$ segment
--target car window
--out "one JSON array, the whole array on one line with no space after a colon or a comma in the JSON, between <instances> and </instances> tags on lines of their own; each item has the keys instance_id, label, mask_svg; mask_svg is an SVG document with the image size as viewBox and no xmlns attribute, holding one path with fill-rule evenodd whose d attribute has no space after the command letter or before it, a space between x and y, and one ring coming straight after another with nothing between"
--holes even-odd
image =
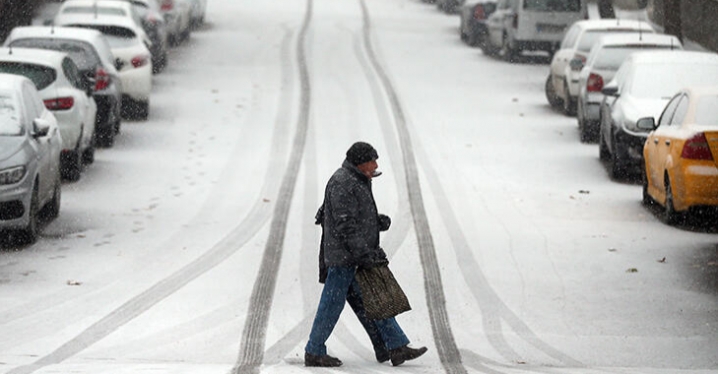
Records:
<instances>
[{"instance_id":1,"label":"car window","mask_svg":"<svg viewBox=\"0 0 718 374\"><path fill-rule=\"evenodd\" d=\"M24 76L30 79L34 83L38 90L42 90L51 84L56 80L56 71L49 67L29 63L17 62L10 62L0 61L0 72Z\"/></svg>"},{"instance_id":2,"label":"car window","mask_svg":"<svg viewBox=\"0 0 718 374\"><path fill-rule=\"evenodd\" d=\"M69 58L65 58L62 63L63 72L72 86L79 89L84 90L80 75L76 66L73 61Z\"/></svg>"},{"instance_id":3,"label":"car window","mask_svg":"<svg viewBox=\"0 0 718 374\"><path fill-rule=\"evenodd\" d=\"M527 10L543 12L579 12L581 9L581 0L525 0L523 8Z\"/></svg>"},{"instance_id":4,"label":"car window","mask_svg":"<svg viewBox=\"0 0 718 374\"><path fill-rule=\"evenodd\" d=\"M680 94L673 97L666 106L658 122L658 126L668 126L668 125L673 117L676 108L681 98Z\"/></svg>"},{"instance_id":5,"label":"car window","mask_svg":"<svg viewBox=\"0 0 718 374\"><path fill-rule=\"evenodd\" d=\"M27 38L29 39L19 39L10 43L11 46L16 47L34 48L54 50L64 52L71 58L80 70L85 71L94 70L97 66L101 64L100 59L94 47L90 44L86 42L77 40L63 39Z\"/></svg>"},{"instance_id":6,"label":"car window","mask_svg":"<svg viewBox=\"0 0 718 374\"><path fill-rule=\"evenodd\" d=\"M30 128L34 119L39 118L42 112L42 108L37 107L40 105L44 107L44 105L40 99L39 105L38 102L39 99L37 95L37 91L32 89L32 87L28 84L23 84L23 91L24 111L25 115L23 121L26 127Z\"/></svg>"},{"instance_id":7,"label":"car window","mask_svg":"<svg viewBox=\"0 0 718 374\"><path fill-rule=\"evenodd\" d=\"M696 107L695 122L698 124L705 125L718 126L718 94L713 96L705 96L700 98L697 103Z\"/></svg>"},{"instance_id":8,"label":"car window","mask_svg":"<svg viewBox=\"0 0 718 374\"><path fill-rule=\"evenodd\" d=\"M688 109L689 101L686 94L681 95L679 100L672 118L669 123L669 125L673 126L682 124L685 117Z\"/></svg>"},{"instance_id":9,"label":"car window","mask_svg":"<svg viewBox=\"0 0 718 374\"><path fill-rule=\"evenodd\" d=\"M718 65L714 64L706 64L692 63L688 64L666 63L654 63L640 66L640 69L635 69L633 80L630 85L630 90L633 95L640 98L669 98L684 87L698 85L706 86L709 85L718 85Z\"/></svg>"},{"instance_id":10,"label":"car window","mask_svg":"<svg viewBox=\"0 0 718 374\"><path fill-rule=\"evenodd\" d=\"M578 50L586 53L590 51L591 47L597 42L600 37L605 35L624 34L634 34L638 33L638 30L622 29L614 29L612 30L589 30L583 33L580 38L577 48ZM646 32L644 29L642 32Z\"/></svg>"},{"instance_id":11,"label":"car window","mask_svg":"<svg viewBox=\"0 0 718 374\"><path fill-rule=\"evenodd\" d=\"M80 27L94 29L99 31L106 36L106 38L111 48L120 48L134 45L141 43L137 37L136 33L132 30L128 28L118 26L100 25L85 25L79 24L70 26L75 27Z\"/></svg>"},{"instance_id":12,"label":"car window","mask_svg":"<svg viewBox=\"0 0 718 374\"><path fill-rule=\"evenodd\" d=\"M109 7L93 6L67 6L62 11L63 14L99 14L104 15L123 16L127 16L126 12L120 8Z\"/></svg>"},{"instance_id":13,"label":"car window","mask_svg":"<svg viewBox=\"0 0 718 374\"><path fill-rule=\"evenodd\" d=\"M15 100L10 92L6 92L0 91L0 136L19 136L24 134L24 128L21 123L19 109Z\"/></svg>"},{"instance_id":14,"label":"car window","mask_svg":"<svg viewBox=\"0 0 718 374\"><path fill-rule=\"evenodd\" d=\"M575 43L579 32L579 28L577 25L573 25L567 32L561 44L561 49L572 48Z\"/></svg>"},{"instance_id":15,"label":"car window","mask_svg":"<svg viewBox=\"0 0 718 374\"><path fill-rule=\"evenodd\" d=\"M618 46L607 46L599 50L593 59L594 61L592 65L595 69L606 70L610 70L614 71L618 69L623 61L632 53L644 50L661 49L670 49L670 46L648 45L622 45Z\"/></svg>"}]
</instances>

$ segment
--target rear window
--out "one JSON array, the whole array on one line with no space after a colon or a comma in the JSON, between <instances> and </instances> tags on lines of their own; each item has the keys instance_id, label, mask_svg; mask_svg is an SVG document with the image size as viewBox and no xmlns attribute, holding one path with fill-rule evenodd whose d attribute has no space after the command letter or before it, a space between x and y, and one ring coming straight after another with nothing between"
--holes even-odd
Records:
<instances>
[{"instance_id":1,"label":"rear window","mask_svg":"<svg viewBox=\"0 0 718 374\"><path fill-rule=\"evenodd\" d=\"M641 65L635 69L635 74L631 83L630 92L635 96L641 98L662 98L669 99L681 89L685 87L694 86L703 86L718 85L718 65L701 63L683 64L658 63L649 65Z\"/></svg>"},{"instance_id":2,"label":"rear window","mask_svg":"<svg viewBox=\"0 0 718 374\"><path fill-rule=\"evenodd\" d=\"M122 9L118 8L113 8L94 6L71 6L66 8L61 12L64 14L98 14L105 15L126 16L126 12Z\"/></svg>"},{"instance_id":3,"label":"rear window","mask_svg":"<svg viewBox=\"0 0 718 374\"><path fill-rule=\"evenodd\" d=\"M581 0L525 0L524 5L524 10L529 10L543 12L581 12Z\"/></svg>"},{"instance_id":4,"label":"rear window","mask_svg":"<svg viewBox=\"0 0 718 374\"><path fill-rule=\"evenodd\" d=\"M56 77L56 71L50 67L37 65L28 63L16 62L0 62L0 73L6 73L25 76L33 82L38 90L41 90L45 88L55 81Z\"/></svg>"},{"instance_id":5,"label":"rear window","mask_svg":"<svg viewBox=\"0 0 718 374\"><path fill-rule=\"evenodd\" d=\"M14 100L9 92L4 92L0 91L0 136L18 136L23 134L23 128L20 122L19 111Z\"/></svg>"},{"instance_id":6,"label":"rear window","mask_svg":"<svg viewBox=\"0 0 718 374\"><path fill-rule=\"evenodd\" d=\"M579 41L577 49L584 52L589 52L591 48L601 36L612 34L637 34L640 30L626 29L611 29L609 30L588 30L584 32ZM652 31L648 30L641 30L642 33L652 33Z\"/></svg>"},{"instance_id":7,"label":"rear window","mask_svg":"<svg viewBox=\"0 0 718 374\"><path fill-rule=\"evenodd\" d=\"M106 36L107 39L111 48L120 48L134 45L139 43L137 36L133 30L120 26L98 25L89 25L80 24L76 25L68 25L72 27L79 27L97 30Z\"/></svg>"},{"instance_id":8,"label":"rear window","mask_svg":"<svg viewBox=\"0 0 718 374\"><path fill-rule=\"evenodd\" d=\"M99 57L91 44L81 41L62 39L44 39L38 38L36 39L20 39L12 42L10 45L14 47L19 47L45 49L59 51L67 53L68 55L78 67L79 70L84 71L94 70L97 66L101 64Z\"/></svg>"},{"instance_id":9,"label":"rear window","mask_svg":"<svg viewBox=\"0 0 718 374\"><path fill-rule=\"evenodd\" d=\"M625 46L612 46L603 48L597 56L593 66L595 69L616 71L622 63L631 53L646 50L671 49L671 46L659 45L653 45L645 44L647 45Z\"/></svg>"},{"instance_id":10,"label":"rear window","mask_svg":"<svg viewBox=\"0 0 718 374\"><path fill-rule=\"evenodd\" d=\"M718 96L706 96L699 99L696 108L695 123L702 125L718 126Z\"/></svg>"}]
</instances>

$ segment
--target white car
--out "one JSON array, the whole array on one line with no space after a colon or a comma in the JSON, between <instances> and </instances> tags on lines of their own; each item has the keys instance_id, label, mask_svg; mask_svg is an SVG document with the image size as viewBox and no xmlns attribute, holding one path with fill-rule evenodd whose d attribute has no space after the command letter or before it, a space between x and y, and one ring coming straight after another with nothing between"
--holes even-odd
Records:
<instances>
[{"instance_id":1,"label":"white car","mask_svg":"<svg viewBox=\"0 0 718 374\"><path fill-rule=\"evenodd\" d=\"M116 66L122 83L123 93L123 101L122 105L123 113L126 117L145 119L149 116L150 93L152 89L152 74L153 70L150 51L140 37L145 32L130 19L126 17L109 15L99 15L95 17L88 17L82 13L74 16L67 15L58 19L60 26L82 27L98 30L105 35L110 45L113 54L117 60Z\"/></svg>"},{"instance_id":2,"label":"white car","mask_svg":"<svg viewBox=\"0 0 718 374\"><path fill-rule=\"evenodd\" d=\"M205 16L206 12L207 0L180 0L188 3L190 7L190 19L192 27L197 27L201 25L204 21ZM456 1L465 1L463 0L453 0Z\"/></svg>"},{"instance_id":3,"label":"white car","mask_svg":"<svg viewBox=\"0 0 718 374\"><path fill-rule=\"evenodd\" d=\"M178 45L181 41L185 40L190 36L191 28L191 8L190 3L180 0L160 0L160 9L168 26L169 32L169 38L172 45Z\"/></svg>"},{"instance_id":4,"label":"white car","mask_svg":"<svg viewBox=\"0 0 718 374\"><path fill-rule=\"evenodd\" d=\"M83 164L91 163L94 159L94 138L97 107L92 95L92 86L88 79L81 75L73 60L64 53L50 50L18 48L0 48L0 72L25 76L34 83L47 109L52 111L57 120L62 138L61 168L63 178L73 181L79 179Z\"/></svg>"},{"instance_id":5,"label":"white car","mask_svg":"<svg viewBox=\"0 0 718 374\"><path fill-rule=\"evenodd\" d=\"M591 48L600 36L612 33L655 33L649 23L642 21L619 19L602 19L600 20L585 20L574 23L564 37L559 50L555 53L552 59L546 85L546 96L552 106L557 107L561 105L565 115L574 115L576 108L576 99L578 95L578 76L586 60Z\"/></svg>"},{"instance_id":6,"label":"white car","mask_svg":"<svg viewBox=\"0 0 718 374\"><path fill-rule=\"evenodd\" d=\"M683 49L680 40L673 35L659 34L645 34L641 35L635 34L619 34L602 36L594 45L589 54L585 65L579 75L579 92L577 102L577 117L581 142L587 142L597 139L600 116L600 105L603 99L602 89L605 83L610 82L623 61L633 52L652 50Z\"/></svg>"},{"instance_id":7,"label":"white car","mask_svg":"<svg viewBox=\"0 0 718 374\"><path fill-rule=\"evenodd\" d=\"M552 54L556 49L568 27L576 21L584 19L587 13L585 0L498 0L496 10L487 18L488 34L487 42L484 47L484 51L493 54L497 53L507 61L514 61L523 50L542 50Z\"/></svg>"},{"instance_id":8,"label":"white car","mask_svg":"<svg viewBox=\"0 0 718 374\"><path fill-rule=\"evenodd\" d=\"M31 243L37 239L39 218L42 214L48 219L54 219L59 215L61 199L61 188L59 159L62 139L54 116L45 107L33 83L27 78L18 75L0 74L0 229L20 230L26 242Z\"/></svg>"}]
</instances>

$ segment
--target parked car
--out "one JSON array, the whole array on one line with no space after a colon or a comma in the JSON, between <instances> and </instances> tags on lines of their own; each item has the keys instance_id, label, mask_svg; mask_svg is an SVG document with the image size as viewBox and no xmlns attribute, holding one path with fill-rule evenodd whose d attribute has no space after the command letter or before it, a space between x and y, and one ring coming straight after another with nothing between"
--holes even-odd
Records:
<instances>
[{"instance_id":1,"label":"parked car","mask_svg":"<svg viewBox=\"0 0 718 374\"><path fill-rule=\"evenodd\" d=\"M168 30L167 25L160 11L159 4L154 0L109 0L109 2L121 1L130 4L134 15L133 16L135 20L142 28L151 42L149 48L152 55L153 73L159 73L166 67L169 48ZM108 0L102 0L103 2Z\"/></svg>"},{"instance_id":2,"label":"parked car","mask_svg":"<svg viewBox=\"0 0 718 374\"><path fill-rule=\"evenodd\" d=\"M5 41L5 46L45 49L65 52L76 64L81 74L94 83L93 95L97 108L95 131L96 145L108 147L112 145L116 134L120 131L121 123L122 85L118 72L115 66L115 58L106 37L98 31L80 28L29 26L27 27L15 27Z\"/></svg>"},{"instance_id":3,"label":"parked car","mask_svg":"<svg viewBox=\"0 0 718 374\"><path fill-rule=\"evenodd\" d=\"M207 0L181 0L189 4L190 10L190 22L191 26L195 28L198 27L204 23L205 15L206 14ZM466 1L464 0L452 0L455 1Z\"/></svg>"},{"instance_id":4,"label":"parked car","mask_svg":"<svg viewBox=\"0 0 718 374\"><path fill-rule=\"evenodd\" d=\"M562 41L560 48L554 55L551 62L549 76L547 80L547 98L550 104L555 107L562 105L563 112L567 115L574 115L576 108L576 99L578 95L578 86L579 74L594 43L603 35L619 33L655 33L650 24L643 21L608 19L586 20L576 22L570 27Z\"/></svg>"},{"instance_id":5,"label":"parked car","mask_svg":"<svg viewBox=\"0 0 718 374\"><path fill-rule=\"evenodd\" d=\"M465 4L465 0L436 0L436 4L438 9L448 14L452 14L456 13L461 6Z\"/></svg>"},{"instance_id":6,"label":"parked car","mask_svg":"<svg viewBox=\"0 0 718 374\"><path fill-rule=\"evenodd\" d=\"M492 0L486 0L486 1L465 5L460 8L460 25L459 29L461 40L472 46L479 46L484 47L488 33L488 29L486 23L487 17L496 10L496 2Z\"/></svg>"},{"instance_id":7,"label":"parked car","mask_svg":"<svg viewBox=\"0 0 718 374\"><path fill-rule=\"evenodd\" d=\"M0 48L0 73L5 73L25 76L34 83L45 106L52 111L57 121L62 138L61 165L61 174L66 179L74 181L79 179L83 164L88 164L94 161L94 138L96 115L97 110L95 102L92 98L92 86L88 79L80 74L76 65L65 53L47 50L19 48Z\"/></svg>"},{"instance_id":8,"label":"parked car","mask_svg":"<svg viewBox=\"0 0 718 374\"><path fill-rule=\"evenodd\" d=\"M39 221L42 214L48 219L54 219L59 215L61 201L60 152L62 140L54 115L46 109L33 83L22 75L0 74L0 230L20 230L27 242L32 243L37 239Z\"/></svg>"},{"instance_id":9,"label":"parked car","mask_svg":"<svg viewBox=\"0 0 718 374\"><path fill-rule=\"evenodd\" d=\"M650 131L643 150L644 162L643 199L644 203L656 202L664 207L664 218L667 223L676 223L690 208L708 206L714 208L718 206L718 133L718 86L691 88L683 90L674 96L665 107L657 123L653 117L638 119L637 126Z\"/></svg>"},{"instance_id":10,"label":"parked car","mask_svg":"<svg viewBox=\"0 0 718 374\"><path fill-rule=\"evenodd\" d=\"M661 112L670 98L683 87L699 85L718 85L718 55L713 53L686 51L650 51L633 53L622 64L612 81L603 88L604 99L601 105L601 122L599 132L599 155L601 159L609 161L609 173L615 178L641 168L643 164L643 146L649 132L637 126L637 121L644 117L657 117Z\"/></svg>"},{"instance_id":11,"label":"parked car","mask_svg":"<svg viewBox=\"0 0 718 374\"><path fill-rule=\"evenodd\" d=\"M557 49L567 28L576 21L583 19L587 16L586 4L584 0L498 0L496 11L489 16L486 22L489 30L485 52L492 54L498 54L508 61L513 61L522 51L529 50L547 51L551 55Z\"/></svg>"},{"instance_id":12,"label":"parked car","mask_svg":"<svg viewBox=\"0 0 718 374\"><path fill-rule=\"evenodd\" d=\"M676 36L661 34L633 34L617 34L602 36L594 45L589 54L585 65L579 75L579 90L577 102L577 118L581 141L586 142L598 139L598 133L600 114L599 108L603 98L601 91L604 85L612 79L623 61L633 52L652 50L683 49L680 41Z\"/></svg>"},{"instance_id":13,"label":"parked car","mask_svg":"<svg viewBox=\"0 0 718 374\"><path fill-rule=\"evenodd\" d=\"M177 0L160 0L160 9L168 26L169 35L168 36L171 45L177 45L189 38L191 30L191 7L188 2Z\"/></svg>"},{"instance_id":14,"label":"parked car","mask_svg":"<svg viewBox=\"0 0 718 374\"><path fill-rule=\"evenodd\" d=\"M117 58L116 65L122 84L123 89L122 110L125 117L145 119L149 116L150 93L152 88L152 70L151 53L140 37L144 32L130 18L111 15L100 15L90 18L81 16L72 17L68 16L57 19L62 26L81 27L98 30L106 36L113 54Z\"/></svg>"}]
</instances>

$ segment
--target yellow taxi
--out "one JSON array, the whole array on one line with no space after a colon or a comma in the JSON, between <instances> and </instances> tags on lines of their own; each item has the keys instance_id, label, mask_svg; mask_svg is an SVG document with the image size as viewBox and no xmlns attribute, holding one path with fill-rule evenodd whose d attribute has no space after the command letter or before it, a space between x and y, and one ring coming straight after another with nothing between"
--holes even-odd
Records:
<instances>
[{"instance_id":1,"label":"yellow taxi","mask_svg":"<svg viewBox=\"0 0 718 374\"><path fill-rule=\"evenodd\" d=\"M681 91L668 102L657 122L652 118L640 118L636 124L638 128L651 131L648 136L643 149L644 162L643 199L644 203L656 202L664 207L665 222L674 223L683 217L690 208L702 206L718 206L718 118L718 86L713 87L689 88Z\"/></svg>"}]
</instances>

